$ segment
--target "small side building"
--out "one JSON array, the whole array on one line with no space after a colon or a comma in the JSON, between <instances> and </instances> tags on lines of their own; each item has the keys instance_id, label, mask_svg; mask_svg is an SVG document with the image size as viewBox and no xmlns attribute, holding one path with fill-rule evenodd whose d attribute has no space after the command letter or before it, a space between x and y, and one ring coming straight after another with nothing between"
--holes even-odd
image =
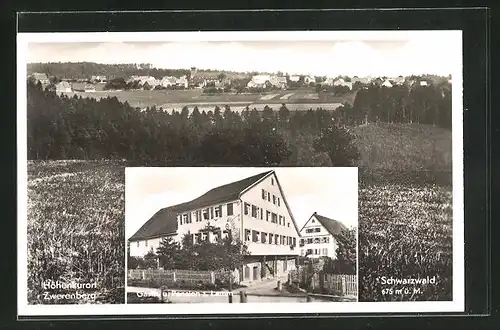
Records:
<instances>
[{"instance_id":1,"label":"small side building","mask_svg":"<svg viewBox=\"0 0 500 330\"><path fill-rule=\"evenodd\" d=\"M318 214L315 212L309 219L300 231L301 238L300 239L300 255L312 258L318 258L324 256L326 256L336 260L336 250L338 246L337 237L342 231L348 228L340 222Z\"/></svg>"}]
</instances>

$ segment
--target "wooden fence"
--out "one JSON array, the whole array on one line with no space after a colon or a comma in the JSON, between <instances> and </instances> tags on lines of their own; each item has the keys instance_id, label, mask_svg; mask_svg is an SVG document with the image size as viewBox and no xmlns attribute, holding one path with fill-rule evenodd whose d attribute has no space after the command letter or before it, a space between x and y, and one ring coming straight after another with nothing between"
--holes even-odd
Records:
<instances>
[{"instance_id":1,"label":"wooden fence","mask_svg":"<svg viewBox=\"0 0 500 330\"><path fill-rule=\"evenodd\" d=\"M311 276L304 268L300 268L297 270L292 270L289 274L289 282L290 284L294 283L310 291L320 291L329 294L343 296L357 296L358 290L357 275L335 274L328 274L323 272L315 273Z\"/></svg>"},{"instance_id":2,"label":"wooden fence","mask_svg":"<svg viewBox=\"0 0 500 330\"><path fill-rule=\"evenodd\" d=\"M201 271L179 270L148 269L147 270L139 269L132 269L128 271L128 279L133 280L155 280L159 281L163 283L184 282L189 283L208 283L215 284L216 276L215 272L209 271Z\"/></svg>"}]
</instances>

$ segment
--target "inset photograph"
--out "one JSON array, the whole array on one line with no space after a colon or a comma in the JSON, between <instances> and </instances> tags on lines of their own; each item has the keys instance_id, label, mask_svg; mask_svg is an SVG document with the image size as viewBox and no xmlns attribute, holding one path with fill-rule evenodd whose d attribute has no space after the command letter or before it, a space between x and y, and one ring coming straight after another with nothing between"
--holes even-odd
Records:
<instances>
[{"instance_id":1,"label":"inset photograph","mask_svg":"<svg viewBox=\"0 0 500 330\"><path fill-rule=\"evenodd\" d=\"M358 292L357 267L358 180L358 168L319 168L297 167L280 168L218 167L132 167L125 170L125 216L127 243L127 303L247 303L270 302L330 302L357 301Z\"/></svg>"}]
</instances>

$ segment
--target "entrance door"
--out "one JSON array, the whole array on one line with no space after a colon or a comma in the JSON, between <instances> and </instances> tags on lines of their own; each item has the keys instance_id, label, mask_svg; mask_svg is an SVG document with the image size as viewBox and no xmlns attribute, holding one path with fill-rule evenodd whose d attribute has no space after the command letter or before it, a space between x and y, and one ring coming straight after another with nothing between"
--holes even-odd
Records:
<instances>
[{"instance_id":1,"label":"entrance door","mask_svg":"<svg viewBox=\"0 0 500 330\"><path fill-rule=\"evenodd\" d=\"M253 269L253 280L258 280L259 278L258 270L258 266L254 266Z\"/></svg>"}]
</instances>

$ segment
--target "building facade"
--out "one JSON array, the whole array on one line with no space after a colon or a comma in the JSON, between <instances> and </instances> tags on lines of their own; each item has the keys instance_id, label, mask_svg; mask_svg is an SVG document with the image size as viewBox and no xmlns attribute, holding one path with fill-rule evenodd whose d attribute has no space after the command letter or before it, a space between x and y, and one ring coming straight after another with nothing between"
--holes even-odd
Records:
<instances>
[{"instance_id":1,"label":"building facade","mask_svg":"<svg viewBox=\"0 0 500 330\"><path fill-rule=\"evenodd\" d=\"M342 230L346 229L345 225L335 220L314 213L309 219L300 231L301 238L299 244L301 256L305 256L310 258L329 257L336 260L336 252L338 245L336 237Z\"/></svg>"},{"instance_id":2,"label":"building facade","mask_svg":"<svg viewBox=\"0 0 500 330\"><path fill-rule=\"evenodd\" d=\"M287 202L280 184L274 171L268 171L242 180L224 185L213 189L194 200L160 210L142 227L130 239L130 255L140 257L152 250L155 251L164 237L169 236L180 243L186 234L191 236L195 244L205 239L214 242L229 235L234 239L242 240L248 248L249 255L245 257L245 265L239 270L240 282L249 282L271 277L285 276L289 270L295 268L295 263L299 253L298 247L299 231ZM206 231L207 225L214 229Z\"/></svg>"}]
</instances>

